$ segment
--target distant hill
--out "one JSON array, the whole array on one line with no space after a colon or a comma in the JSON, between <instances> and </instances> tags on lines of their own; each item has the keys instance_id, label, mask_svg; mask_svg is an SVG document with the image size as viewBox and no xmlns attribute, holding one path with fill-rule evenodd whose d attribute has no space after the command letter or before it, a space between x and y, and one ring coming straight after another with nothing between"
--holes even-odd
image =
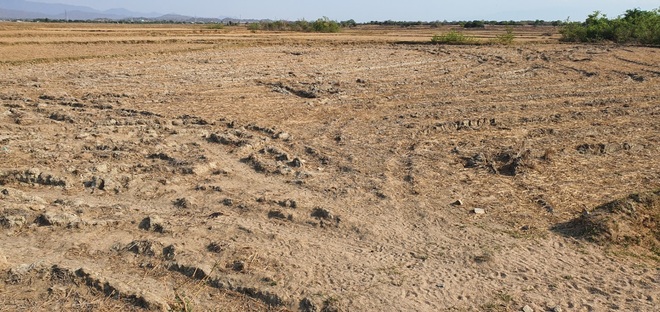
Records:
<instances>
[{"instance_id":1,"label":"distant hill","mask_svg":"<svg viewBox=\"0 0 660 312\"><path fill-rule=\"evenodd\" d=\"M89 7L63 4L49 3L44 3L21 0L2 0L0 3L0 19L35 19L40 18L59 19L82 20L109 19L117 20L131 18L140 18L157 19L162 14L156 13L149 13L135 12L120 8L112 9L104 11L97 10Z\"/></svg>"},{"instance_id":2,"label":"distant hill","mask_svg":"<svg viewBox=\"0 0 660 312\"><path fill-rule=\"evenodd\" d=\"M89 7L60 4L43 3L21 0L2 0L0 3L0 9L13 10L11 11L29 12L32 14L40 14L50 16L54 16L58 14L62 14L66 11L99 12ZM0 14L3 14L2 10Z\"/></svg>"},{"instance_id":3,"label":"distant hill","mask_svg":"<svg viewBox=\"0 0 660 312\"><path fill-rule=\"evenodd\" d=\"M176 21L179 22L191 21L195 18L193 17L176 14L167 14L159 17L157 18L160 20Z\"/></svg>"}]
</instances>

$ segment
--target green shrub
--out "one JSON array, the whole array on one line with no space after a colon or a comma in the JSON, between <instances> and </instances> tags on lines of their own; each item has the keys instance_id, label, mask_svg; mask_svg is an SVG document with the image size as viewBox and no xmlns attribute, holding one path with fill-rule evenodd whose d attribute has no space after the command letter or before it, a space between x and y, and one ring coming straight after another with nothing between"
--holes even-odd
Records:
<instances>
[{"instance_id":1,"label":"green shrub","mask_svg":"<svg viewBox=\"0 0 660 312\"><path fill-rule=\"evenodd\" d=\"M561 41L572 42L583 42L587 41L586 29L581 23L577 22L566 22L559 31L561 35Z\"/></svg>"},{"instance_id":2,"label":"green shrub","mask_svg":"<svg viewBox=\"0 0 660 312\"><path fill-rule=\"evenodd\" d=\"M330 33L334 33L339 31L340 29L340 24L335 21L330 20L326 17L325 17L317 19L315 22L312 23L312 31L317 32Z\"/></svg>"},{"instance_id":3,"label":"green shrub","mask_svg":"<svg viewBox=\"0 0 660 312\"><path fill-rule=\"evenodd\" d=\"M287 30L288 23L280 20L281 21L266 22L262 23L261 27L263 30L276 31L283 31Z\"/></svg>"},{"instance_id":4,"label":"green shrub","mask_svg":"<svg viewBox=\"0 0 660 312\"><path fill-rule=\"evenodd\" d=\"M476 21L472 21L464 23L463 26L465 28L485 28L485 22L483 21L474 20Z\"/></svg>"},{"instance_id":5,"label":"green shrub","mask_svg":"<svg viewBox=\"0 0 660 312\"><path fill-rule=\"evenodd\" d=\"M213 29L217 30L222 29L224 28L224 24L220 23L214 23L216 24L211 24L206 27L209 29Z\"/></svg>"},{"instance_id":6,"label":"green shrub","mask_svg":"<svg viewBox=\"0 0 660 312\"><path fill-rule=\"evenodd\" d=\"M625 14L614 19L609 19L598 11L596 11L587 18L584 23L574 22L566 22L560 31L562 41L573 42L593 42L610 41L618 43L626 43L649 44L656 45L660 44L660 9L649 11L635 9L633 10L627 10Z\"/></svg>"},{"instance_id":7,"label":"green shrub","mask_svg":"<svg viewBox=\"0 0 660 312\"><path fill-rule=\"evenodd\" d=\"M430 41L434 43L451 44L467 44L473 42L474 40L473 38L466 36L461 33L453 30L443 35L434 35Z\"/></svg>"},{"instance_id":8,"label":"green shrub","mask_svg":"<svg viewBox=\"0 0 660 312\"><path fill-rule=\"evenodd\" d=\"M310 23L303 19L304 20L299 20L289 25L291 30L294 31L307 32L311 31L311 27Z\"/></svg>"},{"instance_id":9,"label":"green shrub","mask_svg":"<svg viewBox=\"0 0 660 312\"><path fill-rule=\"evenodd\" d=\"M345 27L352 28L357 26L357 23L352 19L351 19L344 21L340 22L340 26L343 27Z\"/></svg>"},{"instance_id":10,"label":"green shrub","mask_svg":"<svg viewBox=\"0 0 660 312\"><path fill-rule=\"evenodd\" d=\"M509 45L513 43L515 37L513 33L513 29L511 27L507 27L505 33L497 36L496 37L497 44L498 43L506 45Z\"/></svg>"}]
</instances>

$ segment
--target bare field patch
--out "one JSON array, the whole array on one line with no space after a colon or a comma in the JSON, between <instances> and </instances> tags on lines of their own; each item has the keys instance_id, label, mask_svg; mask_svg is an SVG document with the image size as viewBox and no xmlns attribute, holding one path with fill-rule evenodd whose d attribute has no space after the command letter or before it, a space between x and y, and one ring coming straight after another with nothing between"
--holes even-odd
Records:
<instances>
[{"instance_id":1,"label":"bare field patch","mask_svg":"<svg viewBox=\"0 0 660 312\"><path fill-rule=\"evenodd\" d=\"M67 309L317 311L396 310L405 311L484 310L521 310L525 305L537 310L652 310L658 303L657 236L656 231L657 199L642 207L631 194L655 194L660 187L659 129L659 49L644 47L558 44L551 29L519 28L513 45L429 45L433 35L450 29L365 27L332 34L250 32L244 27L211 30L198 26L57 25L0 23L0 214L0 307L44 310L50 305ZM611 236L631 237L641 244L609 246L568 232L577 220L588 220ZM500 35L500 28L464 33L486 41ZM624 214L610 214L610 201L628 207ZM637 224L648 226L644 231L628 231Z\"/></svg>"}]
</instances>

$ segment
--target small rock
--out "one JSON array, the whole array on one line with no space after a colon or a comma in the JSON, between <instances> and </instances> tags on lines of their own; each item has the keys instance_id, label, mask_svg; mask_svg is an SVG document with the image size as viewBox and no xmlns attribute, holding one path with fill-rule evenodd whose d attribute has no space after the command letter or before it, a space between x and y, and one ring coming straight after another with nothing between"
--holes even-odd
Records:
<instances>
[{"instance_id":1,"label":"small rock","mask_svg":"<svg viewBox=\"0 0 660 312\"><path fill-rule=\"evenodd\" d=\"M452 205L456 206L460 206L463 205L463 201L459 199L452 203Z\"/></svg>"},{"instance_id":2,"label":"small rock","mask_svg":"<svg viewBox=\"0 0 660 312\"><path fill-rule=\"evenodd\" d=\"M485 214L485 209L479 208L474 208L473 210L473 214L474 213L479 215L480 214Z\"/></svg>"},{"instance_id":3,"label":"small rock","mask_svg":"<svg viewBox=\"0 0 660 312\"><path fill-rule=\"evenodd\" d=\"M213 162L209 163L199 164L193 166L192 171L193 174L198 175L204 175L217 169L217 163Z\"/></svg>"},{"instance_id":4,"label":"small rock","mask_svg":"<svg viewBox=\"0 0 660 312\"><path fill-rule=\"evenodd\" d=\"M95 167L96 172L103 173L107 173L108 171L108 166L105 164L100 164Z\"/></svg>"},{"instance_id":5,"label":"small rock","mask_svg":"<svg viewBox=\"0 0 660 312\"><path fill-rule=\"evenodd\" d=\"M554 306L556 307L552 308L552 311L555 312L563 312L563 308L562 310L561 306Z\"/></svg>"},{"instance_id":6,"label":"small rock","mask_svg":"<svg viewBox=\"0 0 660 312\"><path fill-rule=\"evenodd\" d=\"M228 198L224 199L222 203L226 206L232 206L233 204L233 200L231 198Z\"/></svg>"},{"instance_id":7,"label":"small rock","mask_svg":"<svg viewBox=\"0 0 660 312\"><path fill-rule=\"evenodd\" d=\"M9 195L9 191L6 189L4 189L0 192L4 195L7 196Z\"/></svg>"},{"instance_id":8,"label":"small rock","mask_svg":"<svg viewBox=\"0 0 660 312\"><path fill-rule=\"evenodd\" d=\"M290 140L291 136L289 133L285 132L281 132L275 135L276 140L277 139L280 139L286 141Z\"/></svg>"},{"instance_id":9,"label":"small rock","mask_svg":"<svg viewBox=\"0 0 660 312\"><path fill-rule=\"evenodd\" d=\"M534 312L534 309L527 305L525 305L522 309L523 312Z\"/></svg>"}]
</instances>

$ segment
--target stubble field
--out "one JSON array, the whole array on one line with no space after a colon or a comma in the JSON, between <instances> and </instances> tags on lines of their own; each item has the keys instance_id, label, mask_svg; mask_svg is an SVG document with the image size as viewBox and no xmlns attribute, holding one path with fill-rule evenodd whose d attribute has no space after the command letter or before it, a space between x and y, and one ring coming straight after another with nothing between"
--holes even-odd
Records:
<instances>
[{"instance_id":1,"label":"stubble field","mask_svg":"<svg viewBox=\"0 0 660 312\"><path fill-rule=\"evenodd\" d=\"M516 28L514 45L429 45L430 36L448 29L365 27L332 34L250 32L241 27L213 30L198 26L0 23L0 310L37 310L318 311L518 311L527 306L535 311L652 311L660 305L660 231L660 148L660 49L648 47L559 44L556 28ZM487 41L504 32L503 28L487 29L465 33Z\"/></svg>"}]
</instances>

